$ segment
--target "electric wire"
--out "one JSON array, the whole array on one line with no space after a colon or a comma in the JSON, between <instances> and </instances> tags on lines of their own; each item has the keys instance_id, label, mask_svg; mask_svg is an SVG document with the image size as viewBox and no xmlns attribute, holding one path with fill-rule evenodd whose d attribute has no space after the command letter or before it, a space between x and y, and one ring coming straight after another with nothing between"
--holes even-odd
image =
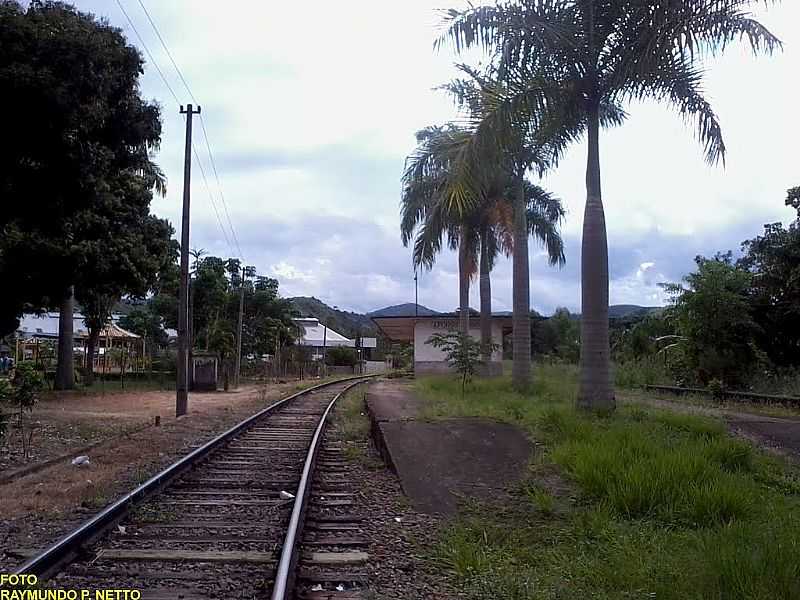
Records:
<instances>
[{"instance_id":1,"label":"electric wire","mask_svg":"<svg viewBox=\"0 0 800 600\"><path fill-rule=\"evenodd\" d=\"M209 159L217 186L223 210L239 256L244 261L243 255L230 214L214 158L207 130L202 113L200 113L200 119L201 127ZM170 61L189 96L197 105L198 103L187 81L168 47L155 22L142 0L138 0L139 3Z\"/></svg>"},{"instance_id":2,"label":"electric wire","mask_svg":"<svg viewBox=\"0 0 800 600\"><path fill-rule=\"evenodd\" d=\"M174 99L176 104L180 105L180 102L176 94L163 73L154 57L147 46L121 2L121 0L115 0L118 6L128 22L131 28L147 54L160 77Z\"/></svg>"},{"instance_id":3,"label":"electric wire","mask_svg":"<svg viewBox=\"0 0 800 600\"><path fill-rule=\"evenodd\" d=\"M193 140L192 150L206 188L213 211L230 253L245 262L227 206L208 137L206 127L200 112L201 128L223 206L224 212L239 255L234 250L230 238L221 218L199 154ZM120 0L116 0L117 4L169 92L177 104L181 105L179 98L141 35ZM190 98L199 105L186 80L179 68L163 37L142 0L138 0L139 3Z\"/></svg>"}]
</instances>

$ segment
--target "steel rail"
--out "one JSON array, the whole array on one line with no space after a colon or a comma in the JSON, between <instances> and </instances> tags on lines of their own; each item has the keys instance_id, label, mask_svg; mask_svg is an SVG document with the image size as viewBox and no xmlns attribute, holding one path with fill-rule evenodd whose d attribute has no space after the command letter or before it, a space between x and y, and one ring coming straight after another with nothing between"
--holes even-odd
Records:
<instances>
[{"instance_id":1,"label":"steel rail","mask_svg":"<svg viewBox=\"0 0 800 600\"><path fill-rule=\"evenodd\" d=\"M179 459L66 535L41 553L14 570L14 574L33 574L44 580L62 565L77 556L84 545L94 540L127 515L131 506L135 503L150 497L162 489L171 481L186 471L230 439L251 426L257 421L302 395L333 385L355 380L359 382L377 375L360 375L322 383L293 394L270 405L251 416Z\"/></svg>"},{"instance_id":2,"label":"steel rail","mask_svg":"<svg viewBox=\"0 0 800 600\"><path fill-rule=\"evenodd\" d=\"M303 518L307 508L314 469L323 432L329 415L338 400L351 389L361 384L364 380L354 382L336 395L331 401L320 419L312 439L303 469L301 479L299 483L285 539L282 548L272 593L271 600L290 600L293 588L292 584L296 565L296 557L297 543L302 532Z\"/></svg>"}]
</instances>

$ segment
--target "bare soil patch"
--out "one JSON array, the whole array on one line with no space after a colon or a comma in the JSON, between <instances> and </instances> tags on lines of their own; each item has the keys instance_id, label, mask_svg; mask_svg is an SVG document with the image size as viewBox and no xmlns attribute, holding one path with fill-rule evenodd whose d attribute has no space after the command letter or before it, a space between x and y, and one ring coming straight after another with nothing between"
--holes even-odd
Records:
<instances>
[{"instance_id":1,"label":"bare soil patch","mask_svg":"<svg viewBox=\"0 0 800 600\"><path fill-rule=\"evenodd\" d=\"M293 382L261 386L244 386L237 392L191 393L189 401L189 414L179 419L174 418L175 392L131 392L100 395L66 395L44 401L35 408L32 419L41 423L41 437L37 442L37 459L45 460L91 441L102 442L89 452L90 465L74 467L67 458L38 472L23 476L0 486L0 547L5 552L0 558L0 572L21 562L18 551L43 548L88 516L151 476L187 452L270 403L300 389L300 384ZM155 415L161 415L161 427L152 426Z\"/></svg>"}]
</instances>

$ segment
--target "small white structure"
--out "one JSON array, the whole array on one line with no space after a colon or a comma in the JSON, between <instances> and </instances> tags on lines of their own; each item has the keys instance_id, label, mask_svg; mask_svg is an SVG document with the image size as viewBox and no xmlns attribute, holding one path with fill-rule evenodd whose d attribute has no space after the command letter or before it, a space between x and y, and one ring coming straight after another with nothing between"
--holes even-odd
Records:
<instances>
[{"instance_id":1,"label":"small white structure","mask_svg":"<svg viewBox=\"0 0 800 600\"><path fill-rule=\"evenodd\" d=\"M460 321L457 313L440 313L440 314L421 316L394 316L376 317L372 319L390 341L412 343L414 351L414 369L416 374L429 374L450 372L443 350L426 343L433 334L451 331L458 331ZM502 371L502 349L504 335L511 333L511 316L506 314L492 314L492 340L497 346L484 370L488 375L499 375ZM471 313L469 334L478 342L481 338L479 317Z\"/></svg>"},{"instance_id":2,"label":"small white structure","mask_svg":"<svg viewBox=\"0 0 800 600\"><path fill-rule=\"evenodd\" d=\"M317 318L308 317L292 319L300 327L303 332L301 338L296 342L301 346L312 348L312 358L319 361L322 357L324 348L338 347L342 346L349 347L355 347L355 341L344 336L320 323Z\"/></svg>"}]
</instances>

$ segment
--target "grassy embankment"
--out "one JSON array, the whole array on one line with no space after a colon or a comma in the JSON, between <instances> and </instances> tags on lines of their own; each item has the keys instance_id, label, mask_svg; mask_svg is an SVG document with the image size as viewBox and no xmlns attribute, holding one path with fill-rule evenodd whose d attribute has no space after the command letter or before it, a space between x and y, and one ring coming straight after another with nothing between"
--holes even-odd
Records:
<instances>
[{"instance_id":1,"label":"grassy embankment","mask_svg":"<svg viewBox=\"0 0 800 600\"><path fill-rule=\"evenodd\" d=\"M476 381L463 399L458 382L448 378L427 378L417 381L418 392L429 401L428 417L483 416L514 423L528 431L539 445L527 478L510 496L493 506L470 506L444 531L438 551L439 561L458 575L476 598L530 599L641 598L800 599L800 478L794 469L753 449L748 443L730 438L720 420L625 404L610 418L577 414L572 405L576 390L574 367L548 366L536 368L534 389L528 397L513 392L508 379Z\"/></svg>"}]
</instances>

